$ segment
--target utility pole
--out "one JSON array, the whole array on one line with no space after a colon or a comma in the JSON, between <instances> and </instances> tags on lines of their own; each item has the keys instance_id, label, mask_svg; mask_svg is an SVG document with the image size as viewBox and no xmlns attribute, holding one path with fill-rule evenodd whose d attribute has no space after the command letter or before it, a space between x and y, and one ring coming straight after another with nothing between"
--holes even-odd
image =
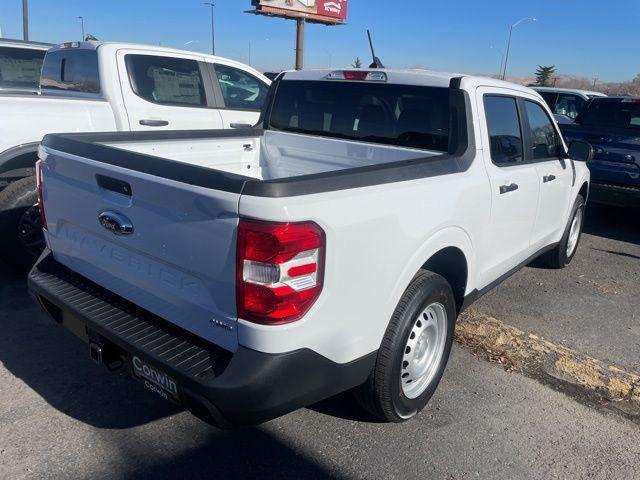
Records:
<instances>
[{"instance_id":1,"label":"utility pole","mask_svg":"<svg viewBox=\"0 0 640 480\"><path fill-rule=\"evenodd\" d=\"M22 5L23 3L23 38L25 41L29 40L29 13L28 0L23 0Z\"/></svg>"},{"instance_id":2,"label":"utility pole","mask_svg":"<svg viewBox=\"0 0 640 480\"><path fill-rule=\"evenodd\" d=\"M305 18L297 18L296 21L296 61L295 70L302 70L304 65L304 40L305 22Z\"/></svg>"},{"instance_id":3,"label":"utility pole","mask_svg":"<svg viewBox=\"0 0 640 480\"><path fill-rule=\"evenodd\" d=\"M85 37L84 20L83 16L77 16L76 18L80 20L81 24L81 41L84 41Z\"/></svg>"},{"instance_id":4,"label":"utility pole","mask_svg":"<svg viewBox=\"0 0 640 480\"><path fill-rule=\"evenodd\" d=\"M508 41L505 57L504 66L502 76L502 80L505 80L507 70L507 66L509 57L511 41L513 29L518 25L523 22L529 20L533 21L537 21L537 19L532 17L524 17L516 22L510 26Z\"/></svg>"},{"instance_id":5,"label":"utility pole","mask_svg":"<svg viewBox=\"0 0 640 480\"><path fill-rule=\"evenodd\" d=\"M598 77L593 77L593 84L592 88L595 89L597 81L598 81Z\"/></svg>"},{"instance_id":6,"label":"utility pole","mask_svg":"<svg viewBox=\"0 0 640 480\"><path fill-rule=\"evenodd\" d=\"M215 55L215 22L214 17L215 3L213 2L204 2L204 5L209 6L210 6L211 10L211 25L212 45L212 55Z\"/></svg>"}]
</instances>

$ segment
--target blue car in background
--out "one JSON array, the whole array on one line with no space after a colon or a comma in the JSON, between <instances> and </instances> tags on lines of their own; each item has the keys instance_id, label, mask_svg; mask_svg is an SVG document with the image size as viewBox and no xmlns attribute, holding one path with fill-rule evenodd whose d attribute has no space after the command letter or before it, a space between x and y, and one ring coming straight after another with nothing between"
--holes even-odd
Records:
<instances>
[{"instance_id":1,"label":"blue car in background","mask_svg":"<svg viewBox=\"0 0 640 480\"><path fill-rule=\"evenodd\" d=\"M640 207L640 98L622 97L591 98L573 124L559 124L567 144L577 140L589 142L595 149L594 159L588 164L591 171L591 185L588 199L594 202L626 207Z\"/></svg>"}]
</instances>

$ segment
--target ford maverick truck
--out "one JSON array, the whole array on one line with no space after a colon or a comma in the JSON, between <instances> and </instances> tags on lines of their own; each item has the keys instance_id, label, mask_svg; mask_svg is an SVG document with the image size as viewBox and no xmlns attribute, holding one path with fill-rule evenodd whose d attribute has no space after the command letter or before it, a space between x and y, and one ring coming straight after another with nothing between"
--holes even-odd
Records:
<instances>
[{"instance_id":1,"label":"ford maverick truck","mask_svg":"<svg viewBox=\"0 0 640 480\"><path fill-rule=\"evenodd\" d=\"M122 366L154 392L182 404L206 421L223 426L262 422L352 388L363 406L385 421L400 422L417 415L434 393L449 357L456 319L461 309L537 256L553 268L564 268L576 254L588 191L590 145L577 142L566 148L544 99L530 89L486 78L408 70L286 71L272 84L259 125L251 130L64 134L46 136L39 150L38 183L47 248L29 274L29 288L49 316L87 342L92 359L112 367Z\"/></svg>"}]
</instances>

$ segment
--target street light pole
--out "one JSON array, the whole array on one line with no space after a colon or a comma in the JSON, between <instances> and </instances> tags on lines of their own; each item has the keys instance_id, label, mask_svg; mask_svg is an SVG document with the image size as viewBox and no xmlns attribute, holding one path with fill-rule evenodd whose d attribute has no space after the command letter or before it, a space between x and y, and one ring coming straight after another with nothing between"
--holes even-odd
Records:
<instances>
[{"instance_id":1,"label":"street light pole","mask_svg":"<svg viewBox=\"0 0 640 480\"><path fill-rule=\"evenodd\" d=\"M524 17L511 25L510 27L508 40L502 76L502 80L505 80L506 75L511 43L512 33L514 28L521 23L525 21L530 20L535 22L538 19L531 17Z\"/></svg>"},{"instance_id":2,"label":"street light pole","mask_svg":"<svg viewBox=\"0 0 640 480\"><path fill-rule=\"evenodd\" d=\"M215 3L213 2L204 2L204 5L209 6L210 6L211 10L211 25L212 45L212 55L215 55L215 30L214 15Z\"/></svg>"},{"instance_id":3,"label":"street light pole","mask_svg":"<svg viewBox=\"0 0 640 480\"><path fill-rule=\"evenodd\" d=\"M84 20L83 16L77 16L76 18L80 20L81 24L81 41L84 41L85 37Z\"/></svg>"},{"instance_id":4,"label":"street light pole","mask_svg":"<svg viewBox=\"0 0 640 480\"><path fill-rule=\"evenodd\" d=\"M28 0L23 0L23 38L25 41L29 40L29 13Z\"/></svg>"}]
</instances>

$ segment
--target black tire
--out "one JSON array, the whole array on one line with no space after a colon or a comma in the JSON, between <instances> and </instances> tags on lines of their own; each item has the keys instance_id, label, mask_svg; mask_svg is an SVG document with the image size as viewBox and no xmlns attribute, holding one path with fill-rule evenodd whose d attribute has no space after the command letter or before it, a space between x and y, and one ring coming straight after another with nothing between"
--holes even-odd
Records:
<instances>
[{"instance_id":1,"label":"black tire","mask_svg":"<svg viewBox=\"0 0 640 480\"><path fill-rule=\"evenodd\" d=\"M366 383L355 389L355 395L360 404L373 415L385 421L398 423L410 419L423 409L434 393L445 369L452 345L456 319L456 308L453 292L448 282L441 276L423 269L413 280L398 303L381 344L374 369ZM439 361L434 365L435 373L424 391L415 398L409 398L405 395L401 382L401 372L404 367L403 361L406 346L415 324L424 309L435 303L442 305L446 314L446 337L444 341L444 349Z\"/></svg>"},{"instance_id":2,"label":"black tire","mask_svg":"<svg viewBox=\"0 0 640 480\"><path fill-rule=\"evenodd\" d=\"M5 263L19 271L25 271L34 263L44 246L44 240L41 230L37 206L38 197L35 177L26 177L8 185L5 189L0 192L0 257Z\"/></svg>"},{"instance_id":3,"label":"black tire","mask_svg":"<svg viewBox=\"0 0 640 480\"><path fill-rule=\"evenodd\" d=\"M578 249L585 217L585 202L582 196L578 195L574 204L569 220L562 238L558 245L551 250L540 257L541 261L550 268L559 269L563 268L570 264ZM576 243L572 251L568 253L568 246L572 225L577 215L580 215L580 221Z\"/></svg>"}]
</instances>

